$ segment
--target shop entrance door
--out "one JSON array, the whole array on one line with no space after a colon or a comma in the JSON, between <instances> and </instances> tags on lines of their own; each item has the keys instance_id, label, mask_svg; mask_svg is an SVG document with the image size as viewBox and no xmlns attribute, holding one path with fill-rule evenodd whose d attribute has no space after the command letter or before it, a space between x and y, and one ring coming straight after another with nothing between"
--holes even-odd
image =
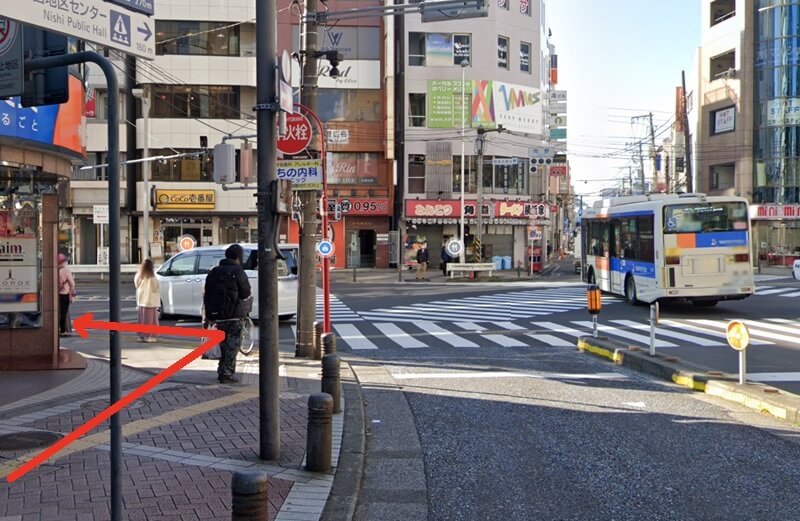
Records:
<instances>
[{"instance_id":1,"label":"shop entrance door","mask_svg":"<svg viewBox=\"0 0 800 521\"><path fill-rule=\"evenodd\" d=\"M373 230L359 230L358 233L359 237L358 237L360 261L360 266L363 267L374 268L376 264L376 232Z\"/></svg>"}]
</instances>

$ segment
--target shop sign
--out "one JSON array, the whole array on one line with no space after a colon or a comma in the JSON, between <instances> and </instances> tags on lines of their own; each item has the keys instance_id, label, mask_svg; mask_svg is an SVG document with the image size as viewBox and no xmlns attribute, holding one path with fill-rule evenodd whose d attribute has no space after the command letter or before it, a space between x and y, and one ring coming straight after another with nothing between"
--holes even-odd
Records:
<instances>
[{"instance_id":1,"label":"shop sign","mask_svg":"<svg viewBox=\"0 0 800 521\"><path fill-rule=\"evenodd\" d=\"M460 215L459 202L439 201L426 201L406 200L406 217L447 217Z\"/></svg>"},{"instance_id":2,"label":"shop sign","mask_svg":"<svg viewBox=\"0 0 800 521\"><path fill-rule=\"evenodd\" d=\"M378 185L378 155L374 153L330 153L328 156L328 167L327 171L328 179L328 184L369 185Z\"/></svg>"},{"instance_id":3,"label":"shop sign","mask_svg":"<svg viewBox=\"0 0 800 521\"><path fill-rule=\"evenodd\" d=\"M321 190L323 181L322 174L322 160L317 159L311 160L283 160L277 161L277 175L278 179L292 182L292 190Z\"/></svg>"},{"instance_id":4,"label":"shop sign","mask_svg":"<svg viewBox=\"0 0 800 521\"><path fill-rule=\"evenodd\" d=\"M761 205L756 204L749 207L750 218L757 220L779 220L783 219L792 220L800 220L800 205L796 204L782 205L773 204Z\"/></svg>"},{"instance_id":5,"label":"shop sign","mask_svg":"<svg viewBox=\"0 0 800 521\"><path fill-rule=\"evenodd\" d=\"M0 312L38 312L38 285L39 271L36 266L7 266L3 264L0 268Z\"/></svg>"},{"instance_id":6,"label":"shop sign","mask_svg":"<svg viewBox=\"0 0 800 521\"><path fill-rule=\"evenodd\" d=\"M8 211L0 211L0 269L0 313L35 312L39 311L39 290L38 241L35 235L33 226L38 222L38 213L33 211L12 212Z\"/></svg>"},{"instance_id":7,"label":"shop sign","mask_svg":"<svg viewBox=\"0 0 800 521\"><path fill-rule=\"evenodd\" d=\"M36 261L38 254L37 240L34 238L23 238L9 237L0 239L0 265L36 266Z\"/></svg>"},{"instance_id":8,"label":"shop sign","mask_svg":"<svg viewBox=\"0 0 800 521\"><path fill-rule=\"evenodd\" d=\"M158 210L170 209L185 210L215 209L215 196L216 194L214 190L177 190L157 189L155 192L155 208Z\"/></svg>"},{"instance_id":9,"label":"shop sign","mask_svg":"<svg viewBox=\"0 0 800 521\"><path fill-rule=\"evenodd\" d=\"M552 177L566 177L568 174L568 165L551 165L549 169L549 175Z\"/></svg>"},{"instance_id":10,"label":"shop sign","mask_svg":"<svg viewBox=\"0 0 800 521\"><path fill-rule=\"evenodd\" d=\"M196 241L194 237L190 235L184 235L179 237L177 243L178 248L181 252L190 250L194 249L196 245Z\"/></svg>"},{"instance_id":11,"label":"shop sign","mask_svg":"<svg viewBox=\"0 0 800 521\"><path fill-rule=\"evenodd\" d=\"M330 145L346 145L350 143L349 129L327 129L327 143Z\"/></svg>"},{"instance_id":12,"label":"shop sign","mask_svg":"<svg viewBox=\"0 0 800 521\"><path fill-rule=\"evenodd\" d=\"M766 116L767 126L800 125L800 98L787 98L785 99L774 99L766 101Z\"/></svg>"},{"instance_id":13,"label":"shop sign","mask_svg":"<svg viewBox=\"0 0 800 521\"><path fill-rule=\"evenodd\" d=\"M337 199L333 198L328 200L328 212L334 212L337 204L339 205L342 214L351 215L390 215L390 204L388 198L371 198L349 199Z\"/></svg>"},{"instance_id":14,"label":"shop sign","mask_svg":"<svg viewBox=\"0 0 800 521\"><path fill-rule=\"evenodd\" d=\"M473 85L472 80L465 80L462 86L461 80L429 80L427 98L427 128L460 128L462 123L462 110L463 112L463 120L466 127L471 127L470 107ZM464 95L462 100L462 91ZM458 106L462 107L460 111Z\"/></svg>"},{"instance_id":15,"label":"shop sign","mask_svg":"<svg viewBox=\"0 0 800 521\"><path fill-rule=\"evenodd\" d=\"M536 135L542 135L543 115L542 90L531 87L490 80L475 80L473 89L472 116L472 126L482 126L486 128L496 128L501 124L506 130L521 132Z\"/></svg>"}]
</instances>

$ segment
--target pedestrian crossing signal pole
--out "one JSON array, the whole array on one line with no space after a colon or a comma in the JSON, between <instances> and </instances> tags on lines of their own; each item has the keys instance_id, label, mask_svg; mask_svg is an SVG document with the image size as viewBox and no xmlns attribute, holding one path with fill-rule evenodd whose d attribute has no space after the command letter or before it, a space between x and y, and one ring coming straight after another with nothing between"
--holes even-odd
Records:
<instances>
[{"instance_id":1,"label":"pedestrian crossing signal pole","mask_svg":"<svg viewBox=\"0 0 800 521\"><path fill-rule=\"evenodd\" d=\"M601 298L601 291L595 284L589 287L587 294L587 306L588 312L592 315L593 333L593 337L598 338L598 316L601 310L602 305Z\"/></svg>"}]
</instances>

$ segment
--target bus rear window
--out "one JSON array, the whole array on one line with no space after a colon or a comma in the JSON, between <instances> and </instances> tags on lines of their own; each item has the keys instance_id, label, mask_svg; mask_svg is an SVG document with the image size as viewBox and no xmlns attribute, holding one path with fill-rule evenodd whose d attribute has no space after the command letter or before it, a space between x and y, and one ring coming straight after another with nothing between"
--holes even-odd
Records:
<instances>
[{"instance_id":1,"label":"bus rear window","mask_svg":"<svg viewBox=\"0 0 800 521\"><path fill-rule=\"evenodd\" d=\"M726 203L701 203L664 206L664 233L668 234L681 233L701 233L739 231L747 231L747 207L744 203L734 202Z\"/></svg>"}]
</instances>

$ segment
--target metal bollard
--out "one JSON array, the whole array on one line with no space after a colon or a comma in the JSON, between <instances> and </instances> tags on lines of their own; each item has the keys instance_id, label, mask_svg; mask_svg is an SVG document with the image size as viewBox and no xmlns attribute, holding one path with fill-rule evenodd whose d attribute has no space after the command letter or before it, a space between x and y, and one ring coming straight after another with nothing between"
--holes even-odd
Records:
<instances>
[{"instance_id":1,"label":"metal bollard","mask_svg":"<svg viewBox=\"0 0 800 521\"><path fill-rule=\"evenodd\" d=\"M268 514L268 475L263 472L234 472L232 479L232 521L253 521L266 519Z\"/></svg>"},{"instance_id":2,"label":"metal bollard","mask_svg":"<svg viewBox=\"0 0 800 521\"><path fill-rule=\"evenodd\" d=\"M314 321L314 339L313 350L314 348L313 358L316 360L320 360L322 356L322 347L321 338L323 334L324 330L324 323L321 321Z\"/></svg>"},{"instance_id":3,"label":"metal bollard","mask_svg":"<svg viewBox=\"0 0 800 521\"><path fill-rule=\"evenodd\" d=\"M333 354L337 352L336 348L336 344L335 335L332 333L326 333L321 336L321 342L324 354Z\"/></svg>"},{"instance_id":4,"label":"metal bollard","mask_svg":"<svg viewBox=\"0 0 800 521\"><path fill-rule=\"evenodd\" d=\"M322 357L322 368L321 391L330 395L333 399L333 408L332 413L337 414L341 412L341 393L340 370L340 359L338 354L327 354Z\"/></svg>"},{"instance_id":5,"label":"metal bollard","mask_svg":"<svg viewBox=\"0 0 800 521\"><path fill-rule=\"evenodd\" d=\"M327 393L315 393L309 396L308 405L307 441L306 458L306 470L317 472L329 472L331 468L332 436L332 420L333 398Z\"/></svg>"},{"instance_id":6,"label":"metal bollard","mask_svg":"<svg viewBox=\"0 0 800 521\"><path fill-rule=\"evenodd\" d=\"M357 282L357 268L355 265L353 268L353 281L354 283Z\"/></svg>"}]
</instances>

